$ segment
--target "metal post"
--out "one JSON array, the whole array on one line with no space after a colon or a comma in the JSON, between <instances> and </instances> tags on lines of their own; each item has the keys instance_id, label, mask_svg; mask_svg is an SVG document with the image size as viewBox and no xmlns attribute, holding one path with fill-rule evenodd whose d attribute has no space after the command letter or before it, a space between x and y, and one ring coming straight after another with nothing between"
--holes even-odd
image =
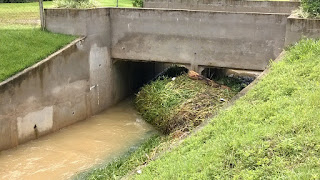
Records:
<instances>
[{"instance_id":1,"label":"metal post","mask_svg":"<svg viewBox=\"0 0 320 180\"><path fill-rule=\"evenodd\" d=\"M117 4L116 7L118 7L118 0L117 0Z\"/></svg>"},{"instance_id":2,"label":"metal post","mask_svg":"<svg viewBox=\"0 0 320 180\"><path fill-rule=\"evenodd\" d=\"M43 0L39 0L39 3L40 15L41 29L44 30L45 26L44 20L43 5Z\"/></svg>"}]
</instances>

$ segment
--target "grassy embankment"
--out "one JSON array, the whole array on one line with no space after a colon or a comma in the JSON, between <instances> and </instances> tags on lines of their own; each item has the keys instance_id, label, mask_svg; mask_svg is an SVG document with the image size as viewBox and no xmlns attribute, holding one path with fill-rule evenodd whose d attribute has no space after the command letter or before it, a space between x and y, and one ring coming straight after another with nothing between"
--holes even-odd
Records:
<instances>
[{"instance_id":1,"label":"grassy embankment","mask_svg":"<svg viewBox=\"0 0 320 180\"><path fill-rule=\"evenodd\" d=\"M242 179L320 179L320 67L320 41L304 40L289 50L281 62L272 65L271 72L253 89L244 97L237 101L233 107L220 113L213 121L200 132L184 141L179 147L166 154L143 169L141 175L136 175L133 179L211 179L218 178L227 179L231 178Z\"/></svg>"},{"instance_id":2,"label":"grassy embankment","mask_svg":"<svg viewBox=\"0 0 320 180\"><path fill-rule=\"evenodd\" d=\"M171 148L169 143L173 143L171 138L153 137L138 149L104 167L87 174L87 179L119 179L124 176L128 179L256 179L320 179L320 173L320 54L320 41L304 40L294 47L289 49L282 61L272 65L271 72L243 97L230 108L222 111L201 131L184 140L179 146L168 151L163 151Z\"/></svg>"},{"instance_id":3,"label":"grassy embankment","mask_svg":"<svg viewBox=\"0 0 320 180\"><path fill-rule=\"evenodd\" d=\"M22 27L15 28L9 27L11 28L0 28L0 82L30 66L41 60L64 46L70 42L75 39L75 37L66 35L59 34L55 34L44 31L42 31L38 28Z\"/></svg>"}]
</instances>

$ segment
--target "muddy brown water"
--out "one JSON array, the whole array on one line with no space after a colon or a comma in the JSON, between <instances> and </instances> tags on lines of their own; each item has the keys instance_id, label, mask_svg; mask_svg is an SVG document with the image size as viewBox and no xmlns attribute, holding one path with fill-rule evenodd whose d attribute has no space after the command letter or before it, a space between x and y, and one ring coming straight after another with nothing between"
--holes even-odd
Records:
<instances>
[{"instance_id":1,"label":"muddy brown water","mask_svg":"<svg viewBox=\"0 0 320 180\"><path fill-rule=\"evenodd\" d=\"M86 120L63 129L58 132L42 137L38 139L19 146L16 148L0 152L0 179L10 180L16 179L31 180L44 179L68 179L72 177L76 174L105 162L129 150L129 148L136 145L156 132L151 126L143 121L137 114L132 105L131 100L126 100L116 106Z\"/></svg>"}]
</instances>

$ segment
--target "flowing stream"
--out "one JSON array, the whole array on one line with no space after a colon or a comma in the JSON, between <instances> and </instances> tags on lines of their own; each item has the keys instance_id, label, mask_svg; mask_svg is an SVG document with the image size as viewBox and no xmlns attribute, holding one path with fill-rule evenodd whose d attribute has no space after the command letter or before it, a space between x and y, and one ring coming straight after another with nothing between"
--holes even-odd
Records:
<instances>
[{"instance_id":1,"label":"flowing stream","mask_svg":"<svg viewBox=\"0 0 320 180\"><path fill-rule=\"evenodd\" d=\"M63 129L58 132L42 137L38 139L19 146L16 148L0 152L0 179L8 180L15 179L33 180L42 179L67 179L78 173L107 161L129 150L130 147L136 145L144 139L157 132L153 128L142 120L134 109L130 100L126 100L116 106L105 111L91 118Z\"/></svg>"}]
</instances>

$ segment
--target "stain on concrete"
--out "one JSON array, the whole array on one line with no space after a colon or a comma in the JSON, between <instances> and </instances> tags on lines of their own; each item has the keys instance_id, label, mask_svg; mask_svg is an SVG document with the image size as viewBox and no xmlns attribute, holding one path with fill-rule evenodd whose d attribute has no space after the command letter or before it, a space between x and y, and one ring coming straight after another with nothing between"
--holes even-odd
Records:
<instances>
[{"instance_id":1,"label":"stain on concrete","mask_svg":"<svg viewBox=\"0 0 320 180\"><path fill-rule=\"evenodd\" d=\"M39 134L44 133L51 130L51 129L53 125L53 106L49 106L51 107L46 107L40 110L28 113L26 116L22 117L18 117L17 119L18 135L19 139L23 139L28 138L31 136L35 135L35 131L37 136L34 138L37 138Z\"/></svg>"}]
</instances>

